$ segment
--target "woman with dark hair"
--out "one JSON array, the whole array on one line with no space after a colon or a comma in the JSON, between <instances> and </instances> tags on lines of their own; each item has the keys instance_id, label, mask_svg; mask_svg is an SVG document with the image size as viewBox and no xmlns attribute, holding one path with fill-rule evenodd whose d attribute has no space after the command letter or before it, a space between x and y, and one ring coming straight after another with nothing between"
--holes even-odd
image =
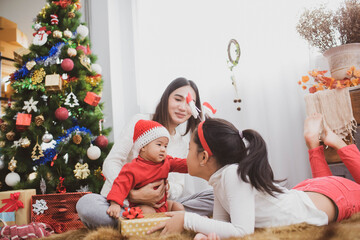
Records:
<instances>
[{"instance_id":1,"label":"woman with dark hair","mask_svg":"<svg viewBox=\"0 0 360 240\"><path fill-rule=\"evenodd\" d=\"M200 123L193 133L187 158L188 171L190 175L200 177L208 181L214 188L214 204L213 219L205 218L194 213L184 212L178 212L166 213L172 218L152 229L149 233L163 228L162 234L181 231L185 229L199 232L194 239L216 239L234 236L242 236L253 233L255 228L260 228L289 225L303 222L319 226L348 218L353 214L360 211L360 152L354 144L347 145L327 127L322 128L322 116L318 114L306 119L304 135L309 149L310 163L314 178L305 180L290 190L280 186L275 179L268 161L266 145L264 140L255 130L238 131L234 125L222 119L208 119ZM322 146L319 146L319 133L322 129L323 134L321 136L325 144L334 147L354 178L356 182L340 177L333 176L325 160Z\"/></svg>"},{"instance_id":2,"label":"woman with dark hair","mask_svg":"<svg viewBox=\"0 0 360 240\"><path fill-rule=\"evenodd\" d=\"M170 137L167 149L168 154L174 157L181 158L185 158L187 154L190 135L200 121L201 113L195 118L192 114L190 106L186 101L186 97L190 95L198 109L201 109L201 103L199 93L196 84L192 81L185 78L177 78L170 83L165 90L156 109L154 115L136 114L131 120L123 129L119 137L116 138L115 143L103 164L103 173L106 179L100 194L87 194L80 199L77 204L77 210L80 218L87 227L92 228L100 226L112 226L117 227L117 218L110 217L106 212L110 205L106 198L114 181L118 175L124 164L129 162L137 156L137 153L133 147L134 126L140 119L157 121L164 126L170 132ZM187 174L174 173L170 173L168 179L168 184L161 181L150 183L139 189L131 190L128 199L133 203L148 205L155 208L162 207L157 204L163 197L168 190L169 200L175 200L183 204L185 210L198 213L202 215L212 215L213 193L211 188L204 180L192 177ZM186 124L186 129L184 129L183 124Z\"/></svg>"}]
</instances>

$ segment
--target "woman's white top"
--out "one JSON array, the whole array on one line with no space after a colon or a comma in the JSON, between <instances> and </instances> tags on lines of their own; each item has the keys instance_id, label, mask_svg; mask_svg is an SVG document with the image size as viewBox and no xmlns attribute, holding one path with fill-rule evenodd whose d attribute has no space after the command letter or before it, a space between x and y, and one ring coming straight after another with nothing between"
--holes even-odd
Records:
<instances>
[{"instance_id":1,"label":"woman's white top","mask_svg":"<svg viewBox=\"0 0 360 240\"><path fill-rule=\"evenodd\" d=\"M113 182L118 175L121 169L124 164L132 161L139 154L133 148L133 140L134 128L137 121L141 119L150 120L151 115L140 114L136 114L126 126L124 127L119 136L116 137L113 147L103 163L103 173L106 179L101 191L101 195L107 196L112 186ZM205 189L211 188L205 180L185 174L177 173L170 173L168 179L170 185L169 194L169 199L177 199L180 197L195 193ZM170 137L167 149L167 154L179 158L186 158L188 152L190 137L190 133L182 137L181 133L183 126L176 127L176 133Z\"/></svg>"},{"instance_id":2,"label":"woman's white top","mask_svg":"<svg viewBox=\"0 0 360 240\"><path fill-rule=\"evenodd\" d=\"M193 213L186 212L184 220L184 228L190 230L207 234L214 232L218 234L221 238L225 238L233 236L242 236L253 233L255 227L258 228L281 226L305 222L306 223L320 226L328 224L328 217L326 213L317 209L307 194L302 191L294 190L289 190L279 186L284 192L283 194L277 194L275 198L266 193L261 192L252 187L250 183L246 183L240 179L237 173L238 164L232 164L225 166L214 173L209 180L209 184L214 187L214 206L213 219L209 219Z\"/></svg>"}]
</instances>

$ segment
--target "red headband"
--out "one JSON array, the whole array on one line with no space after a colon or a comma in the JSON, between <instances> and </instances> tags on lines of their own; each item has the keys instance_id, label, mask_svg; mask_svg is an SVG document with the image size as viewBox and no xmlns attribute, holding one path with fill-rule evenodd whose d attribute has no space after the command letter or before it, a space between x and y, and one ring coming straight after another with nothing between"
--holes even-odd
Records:
<instances>
[{"instance_id":1,"label":"red headband","mask_svg":"<svg viewBox=\"0 0 360 240\"><path fill-rule=\"evenodd\" d=\"M208 153L209 157L211 157L213 155L204 137L202 125L203 125L204 121L202 122L198 125L198 133L199 139L205 151L206 150Z\"/></svg>"}]
</instances>

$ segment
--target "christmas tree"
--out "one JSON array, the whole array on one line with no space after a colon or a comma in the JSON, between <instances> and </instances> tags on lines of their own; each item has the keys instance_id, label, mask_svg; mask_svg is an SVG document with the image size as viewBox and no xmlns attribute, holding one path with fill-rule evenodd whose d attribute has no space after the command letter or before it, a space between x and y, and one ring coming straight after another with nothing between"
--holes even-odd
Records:
<instances>
[{"instance_id":1,"label":"christmas tree","mask_svg":"<svg viewBox=\"0 0 360 240\"><path fill-rule=\"evenodd\" d=\"M99 192L103 184L104 180L101 170L102 164L112 145L106 137L111 130L102 128L104 116L102 112L103 104L99 102L101 94L103 81L101 74L101 67L96 63L96 56L92 54L86 25L80 21L81 14L78 10L81 6L79 0L60 0L54 1L48 0L46 6L39 12L33 25L34 37L30 48L15 52L16 70L10 77L10 85L14 91L2 117L0 142L1 146L0 171L0 178L1 190L28 188L36 188L38 193L48 193L86 191Z\"/></svg>"}]
</instances>

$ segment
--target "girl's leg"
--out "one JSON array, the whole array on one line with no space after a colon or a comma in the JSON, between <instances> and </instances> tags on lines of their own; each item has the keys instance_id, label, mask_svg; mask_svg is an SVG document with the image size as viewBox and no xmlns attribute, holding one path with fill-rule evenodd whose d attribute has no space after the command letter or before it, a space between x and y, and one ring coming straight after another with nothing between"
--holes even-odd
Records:
<instances>
[{"instance_id":1,"label":"girl's leg","mask_svg":"<svg viewBox=\"0 0 360 240\"><path fill-rule=\"evenodd\" d=\"M337 150L337 152L344 164L347 168L357 183L360 184L360 153L358 148L354 144L348 145L339 137L334 133L325 125L324 128L324 136L323 140L325 144L332 147Z\"/></svg>"},{"instance_id":2,"label":"girl's leg","mask_svg":"<svg viewBox=\"0 0 360 240\"><path fill-rule=\"evenodd\" d=\"M324 151L323 146L320 146L319 141L319 135L321 134L322 126L322 115L317 113L311 116L307 117L304 123L304 137L308 148L310 164L313 178L327 176L331 176L332 173L325 159Z\"/></svg>"},{"instance_id":3,"label":"girl's leg","mask_svg":"<svg viewBox=\"0 0 360 240\"><path fill-rule=\"evenodd\" d=\"M118 220L113 218L109 216L106 212L110 205L108 201L107 201L105 197L99 194L95 194L91 193L85 195L79 199L76 205L76 209L81 220L85 226L92 229L102 226L110 226L116 228L118 225ZM121 215L123 211L122 209Z\"/></svg>"}]
</instances>

